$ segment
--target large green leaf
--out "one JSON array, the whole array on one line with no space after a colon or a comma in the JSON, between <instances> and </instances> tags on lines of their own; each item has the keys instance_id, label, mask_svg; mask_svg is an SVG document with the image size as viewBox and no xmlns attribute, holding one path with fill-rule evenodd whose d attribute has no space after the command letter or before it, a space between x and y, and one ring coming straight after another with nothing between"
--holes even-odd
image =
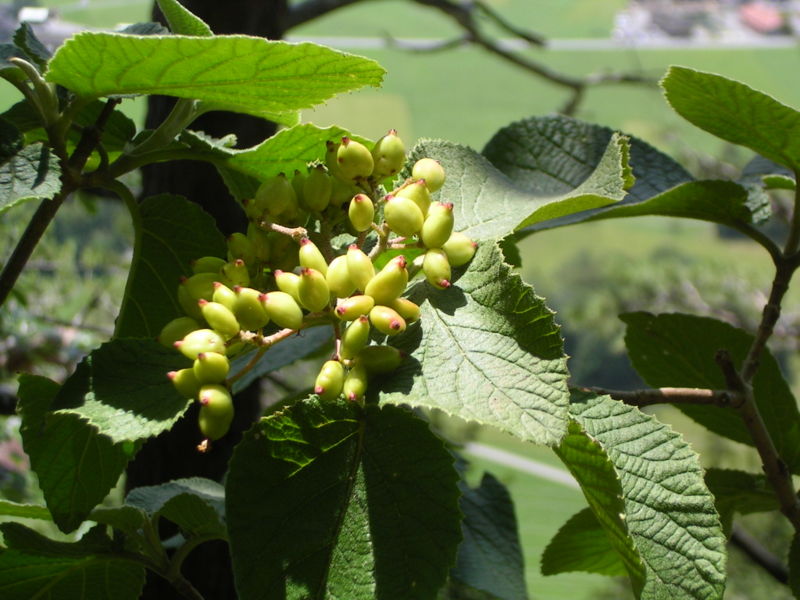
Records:
<instances>
[{"instance_id":1,"label":"large green leaf","mask_svg":"<svg viewBox=\"0 0 800 600\"><path fill-rule=\"evenodd\" d=\"M337 94L369 85L378 86L385 71L374 61L343 53L310 43L294 44L241 35L206 37L182 36L137 36L107 33L83 32L68 40L56 53L51 61L46 77L82 96L99 97L117 94L160 94L205 101L207 108L246 113L291 125L296 123L298 110L312 107Z\"/></svg>"},{"instance_id":2,"label":"large green leaf","mask_svg":"<svg viewBox=\"0 0 800 600\"><path fill-rule=\"evenodd\" d=\"M453 202L456 228L477 240L502 239L515 230L543 221L618 202L625 196L625 167L627 163L627 143L623 137L613 136L589 175L574 185L563 186L557 191L551 188L535 189L517 183L498 170L484 157L468 148L440 140L422 140L410 154L411 161L423 157L439 159L445 170L447 178L439 194L441 202Z\"/></svg>"},{"instance_id":3,"label":"large green leaf","mask_svg":"<svg viewBox=\"0 0 800 600\"><path fill-rule=\"evenodd\" d=\"M800 112L779 102L765 93L755 90L744 84L719 75L694 70L686 67L672 66L661 83L669 103L676 112L696 126L724 140L748 147L765 157L796 171L800 166Z\"/></svg>"},{"instance_id":4,"label":"large green leaf","mask_svg":"<svg viewBox=\"0 0 800 600\"><path fill-rule=\"evenodd\" d=\"M488 241L482 243L467 270L446 290L437 290L422 282L412 292L412 298L422 305L422 316L419 323L391 341L410 355L392 377L382 381L381 402L438 409L466 420L496 427L525 440L551 445L558 444L566 428L569 395L566 384L567 372L561 337L552 313L534 291L504 264L502 254L495 243Z\"/></svg>"},{"instance_id":5,"label":"large green leaf","mask_svg":"<svg viewBox=\"0 0 800 600\"><path fill-rule=\"evenodd\" d=\"M7 523L0 525L6 543L10 549L0 553L0 596L6 600L57 599L62 600L134 600L138 598L144 582L144 566L115 553L112 541L98 529L92 530L81 541L70 543L53 541L36 532L16 523Z\"/></svg>"},{"instance_id":6,"label":"large green leaf","mask_svg":"<svg viewBox=\"0 0 800 600\"><path fill-rule=\"evenodd\" d=\"M24 448L30 458L32 470L36 473L48 508L56 524L64 531L71 531L77 528L95 506L99 504L117 482L134 450L130 444L115 444L76 414L47 412L60 389L54 382L42 377L24 375L19 378L19 409L22 417L21 432ZM85 369L79 371L85 376Z\"/></svg>"},{"instance_id":7,"label":"large green leaf","mask_svg":"<svg viewBox=\"0 0 800 600\"><path fill-rule=\"evenodd\" d=\"M654 315L642 312L624 314L620 317L627 325L625 341L632 364L642 378L652 387L693 387L711 389L725 389L726 382L715 360L716 353L723 348L729 352L735 364L740 364L747 354L753 339L752 335L725 323L710 318L679 314ZM752 382L755 401L780 455L794 473L800 473L800 416L795 399L773 356L766 349L762 352L758 370ZM734 410L707 405L679 405L680 410L713 432L745 444L753 445L753 441L739 415Z\"/></svg>"},{"instance_id":8,"label":"large green leaf","mask_svg":"<svg viewBox=\"0 0 800 600\"><path fill-rule=\"evenodd\" d=\"M177 300L177 290L181 276L191 275L190 261L205 256L226 256L226 243L211 217L196 204L178 196L159 195L148 198L138 206L139 214L134 216L138 228L135 249L124 300L116 326L116 335L120 337L156 337L164 325L172 319L184 314Z\"/></svg>"},{"instance_id":9,"label":"large green leaf","mask_svg":"<svg viewBox=\"0 0 800 600\"><path fill-rule=\"evenodd\" d=\"M353 600L434 598L454 560L460 536L457 478L451 456L424 423L403 409L393 406L360 408L356 403L323 403L311 398L262 420L245 437L234 453L226 481L226 505L232 556L239 597L243 600L347 598Z\"/></svg>"},{"instance_id":10,"label":"large green leaf","mask_svg":"<svg viewBox=\"0 0 800 600\"><path fill-rule=\"evenodd\" d=\"M161 485L140 487L131 491L126 498L126 505L138 508L150 517L159 516L172 521L180 527L185 537L194 536L210 536L224 538L226 534L224 515L224 488L216 482L201 478L177 479Z\"/></svg>"},{"instance_id":11,"label":"large green leaf","mask_svg":"<svg viewBox=\"0 0 800 600\"><path fill-rule=\"evenodd\" d=\"M463 540L458 550L456 565L450 573L451 579L487 594L495 600L525 600L527 596L523 560L513 503L507 489L489 473L485 473L478 488L470 488L462 482L462 496L460 505L464 516L462 526Z\"/></svg>"},{"instance_id":12,"label":"large green leaf","mask_svg":"<svg viewBox=\"0 0 800 600\"><path fill-rule=\"evenodd\" d=\"M541 572L545 575L552 575L567 572L580 571L610 576L627 575L626 571L619 555L611 544L608 535L590 508L585 508L572 516L551 540L542 555L541 562Z\"/></svg>"},{"instance_id":13,"label":"large green leaf","mask_svg":"<svg viewBox=\"0 0 800 600\"><path fill-rule=\"evenodd\" d=\"M61 170L57 159L44 144L36 143L23 148L17 153L0 164L0 215L6 210L24 201L35 200L52 199L61 189Z\"/></svg>"},{"instance_id":14,"label":"large green leaf","mask_svg":"<svg viewBox=\"0 0 800 600\"><path fill-rule=\"evenodd\" d=\"M725 540L713 502L713 497L705 486L697 454L670 428L635 408L609 398L586 394L575 394L569 411L588 440L604 453L616 472L615 478L594 479L591 475L601 473L592 469L584 479L579 470L573 471L585 491L605 486L610 490L619 486L624 507L623 517L631 542L639 554L644 570L644 581L632 581L639 598L712 600L723 596L725 580ZM571 435L581 435L571 427Z\"/></svg>"},{"instance_id":15,"label":"large green leaf","mask_svg":"<svg viewBox=\"0 0 800 600\"><path fill-rule=\"evenodd\" d=\"M707 486L714 496L716 507L726 534L730 534L734 513L747 514L758 512L779 511L780 507L773 489L763 474L755 474L729 469L710 468L706 471L705 480Z\"/></svg>"}]
</instances>

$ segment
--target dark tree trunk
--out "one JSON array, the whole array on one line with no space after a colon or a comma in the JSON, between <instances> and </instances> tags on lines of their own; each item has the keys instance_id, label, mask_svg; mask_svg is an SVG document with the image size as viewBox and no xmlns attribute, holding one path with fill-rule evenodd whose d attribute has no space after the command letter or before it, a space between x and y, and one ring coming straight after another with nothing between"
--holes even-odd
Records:
<instances>
[{"instance_id":1,"label":"dark tree trunk","mask_svg":"<svg viewBox=\"0 0 800 600\"><path fill-rule=\"evenodd\" d=\"M127 488L158 484L177 478L198 476L221 481L234 446L260 412L258 387L254 385L235 397L236 417L228 435L214 443L212 451L202 455L194 449L201 438L197 427L197 406L193 407L174 429L146 443L128 469ZM143 197L160 193L180 194L197 203L214 217L221 231L227 235L235 231L244 231L246 223L243 211L230 196L217 172L206 163L182 161L151 165L143 169ZM208 23L215 33L242 33L280 40L287 7L287 0L183 0L188 9ZM194 550L183 564L183 574L206 599L236 599L227 544L221 543L205 543ZM276 132L273 124L245 115L223 112L206 113L189 127L217 137L231 133L237 134L239 148L255 145ZM177 591L165 581L149 573L142 599L176 599ZM174 101L170 98L152 97L149 101L146 127L153 128L167 115ZM158 10L154 8L154 19L163 21ZM163 530L162 537L172 535L175 531Z\"/></svg>"}]
</instances>

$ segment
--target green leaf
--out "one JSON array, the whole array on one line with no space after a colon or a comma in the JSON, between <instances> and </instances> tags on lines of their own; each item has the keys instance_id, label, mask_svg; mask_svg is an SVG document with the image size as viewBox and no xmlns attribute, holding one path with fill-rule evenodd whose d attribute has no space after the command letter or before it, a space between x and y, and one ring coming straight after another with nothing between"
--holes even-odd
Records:
<instances>
[{"instance_id":1,"label":"green leaf","mask_svg":"<svg viewBox=\"0 0 800 600\"><path fill-rule=\"evenodd\" d=\"M51 58L52 54L42 43L36 36L29 23L23 22L14 33L13 38L14 43L43 71L46 67L48 60Z\"/></svg>"},{"instance_id":2,"label":"green leaf","mask_svg":"<svg viewBox=\"0 0 800 600\"><path fill-rule=\"evenodd\" d=\"M326 153L326 141L340 140L342 136L348 135L347 131L336 126L321 128L311 124L303 124L282 130L255 147L243 151L239 151L227 161L229 168L263 181L281 172L291 175L296 169L305 172L308 163L322 159Z\"/></svg>"},{"instance_id":3,"label":"green leaf","mask_svg":"<svg viewBox=\"0 0 800 600\"><path fill-rule=\"evenodd\" d=\"M63 413L47 413L60 390L59 386L46 378L26 375L19 378L19 408L22 419L20 430L25 451L30 458L32 470L36 473L48 508L55 522L62 531L71 531L78 527L95 506L99 504L118 480L132 454L126 444L115 444L75 414ZM85 368L79 367L79 377L74 376L64 387L80 386L87 374Z\"/></svg>"},{"instance_id":4,"label":"green leaf","mask_svg":"<svg viewBox=\"0 0 800 600\"><path fill-rule=\"evenodd\" d=\"M303 330L296 335L268 349L254 367L236 381L232 387L234 393L244 389L254 381L267 373L275 371L317 351L333 339L333 331L331 327L327 326L318 326ZM231 372L236 373L246 366L258 350L254 350L234 359L231 363Z\"/></svg>"},{"instance_id":5,"label":"green leaf","mask_svg":"<svg viewBox=\"0 0 800 600\"><path fill-rule=\"evenodd\" d=\"M194 536L211 536L226 538L224 503L224 488L218 483L207 479L197 478L177 479L162 485L134 488L125 499L127 505L138 508L150 517L159 516L171 521L179 526L185 537Z\"/></svg>"},{"instance_id":6,"label":"green leaf","mask_svg":"<svg viewBox=\"0 0 800 600\"><path fill-rule=\"evenodd\" d=\"M88 519L101 524L107 525L124 532L131 536L136 536L143 525L145 520L145 515L141 510L128 506L119 506L117 507L101 507L97 508L90 513Z\"/></svg>"},{"instance_id":7,"label":"green leaf","mask_svg":"<svg viewBox=\"0 0 800 600\"><path fill-rule=\"evenodd\" d=\"M53 402L52 409L62 414L72 414L85 420L113 442L135 441L155 436L171 428L188 408L192 400L181 397L166 374L171 371L190 366L190 361L173 349L164 348L154 340L117 338L100 346L87 357L73 376L77 381L74 386L65 384Z\"/></svg>"},{"instance_id":8,"label":"green leaf","mask_svg":"<svg viewBox=\"0 0 800 600\"><path fill-rule=\"evenodd\" d=\"M800 533L796 533L793 537L789 552L788 560L789 564L789 579L788 583L794 597L796 598L800 598Z\"/></svg>"},{"instance_id":9,"label":"green leaf","mask_svg":"<svg viewBox=\"0 0 800 600\"><path fill-rule=\"evenodd\" d=\"M138 206L139 214L133 217L138 229L135 249L124 300L116 326L116 335L120 337L157 337L162 327L172 319L184 314L177 300L177 290L181 276L191 275L190 261L205 256L226 256L226 241L216 227L214 220L197 205L179 196L159 195L148 198Z\"/></svg>"},{"instance_id":10,"label":"green leaf","mask_svg":"<svg viewBox=\"0 0 800 600\"><path fill-rule=\"evenodd\" d=\"M421 306L422 316L418 325L411 326L404 334L392 339L392 343L409 354L397 371L380 383L382 387L381 402L439 409L462 419L499 428L524 440L550 445L558 444L566 428L569 395L566 384L567 368L559 329L544 301L507 266L497 245L488 241L481 244L467 270L453 278L454 285L441 292L422 282L414 288L410 297Z\"/></svg>"},{"instance_id":11,"label":"green leaf","mask_svg":"<svg viewBox=\"0 0 800 600\"><path fill-rule=\"evenodd\" d=\"M226 502L232 559L240 599L345 598L352 600L383 598L423 599L432 598L444 583L460 538L457 478L452 457L424 423L405 410L394 406L361 408L352 402L323 403L311 398L264 419L248 432L233 454L226 483Z\"/></svg>"},{"instance_id":12,"label":"green leaf","mask_svg":"<svg viewBox=\"0 0 800 600\"><path fill-rule=\"evenodd\" d=\"M34 505L20 504L5 500L0 500L0 515L12 517L47 520L53 520L46 507L38 505Z\"/></svg>"},{"instance_id":13,"label":"green leaf","mask_svg":"<svg viewBox=\"0 0 800 600\"><path fill-rule=\"evenodd\" d=\"M298 110L312 107L337 94L369 85L378 86L385 71L374 61L339 52L310 43L295 44L239 35L207 37L175 36L137 36L107 33L84 32L73 37L60 47L51 61L46 77L81 96L98 97L119 94L161 94L207 102L206 110L227 110L246 113L289 125L296 124Z\"/></svg>"},{"instance_id":14,"label":"green leaf","mask_svg":"<svg viewBox=\"0 0 800 600\"><path fill-rule=\"evenodd\" d=\"M468 148L444 141L426 140L419 142L410 155L411 162L422 157L430 157L440 161L445 170L447 178L439 194L441 202L452 202L458 230L477 240L498 240L512 232L539 222L618 202L625 196L624 160L626 140L615 135L589 176L574 186L567 186L568 190L536 189L517 184L495 168L487 159Z\"/></svg>"},{"instance_id":15,"label":"green leaf","mask_svg":"<svg viewBox=\"0 0 800 600\"><path fill-rule=\"evenodd\" d=\"M775 162L786 166L795 171L800 167L800 113L762 92L755 90L744 84L719 75L698 71L684 67L672 66L661 83L669 103L676 112L696 126L726 141L747 147Z\"/></svg>"},{"instance_id":16,"label":"green leaf","mask_svg":"<svg viewBox=\"0 0 800 600\"><path fill-rule=\"evenodd\" d=\"M639 598L671 598L712 600L723 596L725 580L725 537L721 529L711 495L705 486L697 454L671 429L635 408L606 397L598 397L591 394L575 394L569 411L586 436L600 447L618 475L612 480L578 479L582 486L597 487L608 484L612 490L617 484L621 487L625 522L632 542L642 559L646 574L640 588L634 579L634 586Z\"/></svg>"},{"instance_id":17,"label":"green leaf","mask_svg":"<svg viewBox=\"0 0 800 600\"><path fill-rule=\"evenodd\" d=\"M127 558L118 557L113 553L110 540L99 537L97 529L91 531L81 540L74 543L56 542L18 524L8 522L0 527L10 549L0 553L0 595L6 600L30 600L34 598L51 598L61 600L134 600L139 597L144 582L145 568Z\"/></svg>"},{"instance_id":18,"label":"green leaf","mask_svg":"<svg viewBox=\"0 0 800 600\"><path fill-rule=\"evenodd\" d=\"M141 22L139 23L135 23L127 26L118 31L118 33L137 35L168 35L171 31L160 23L154 22Z\"/></svg>"},{"instance_id":19,"label":"green leaf","mask_svg":"<svg viewBox=\"0 0 800 600\"><path fill-rule=\"evenodd\" d=\"M24 137L18 128L12 122L0 117L0 164L8 160L18 153L24 147Z\"/></svg>"},{"instance_id":20,"label":"green leaf","mask_svg":"<svg viewBox=\"0 0 800 600\"><path fill-rule=\"evenodd\" d=\"M610 457L599 441L588 434L578 421L571 420L566 434L559 447L554 450L579 483L597 521L606 533L608 543L614 549L617 559L627 573L635 590L642 590L647 575L646 566L633 538L626 518L625 491L622 480ZM578 567L588 569L586 556L575 556L573 564L549 563L548 568L564 570ZM550 560L558 559L558 555L553 555L551 550ZM545 563L542 562L542 572L547 574L544 570Z\"/></svg>"},{"instance_id":21,"label":"green leaf","mask_svg":"<svg viewBox=\"0 0 800 600\"><path fill-rule=\"evenodd\" d=\"M35 200L52 199L61 189L61 170L57 159L44 144L38 143L26 147L5 161L0 164L0 215L8 209L24 201Z\"/></svg>"},{"instance_id":22,"label":"green leaf","mask_svg":"<svg viewBox=\"0 0 800 600\"><path fill-rule=\"evenodd\" d=\"M619 316L627 326L625 340L632 365L647 384L656 387L692 387L710 389L726 389L726 382L715 360L716 353L722 349L727 349L736 365L743 361L753 341L753 336L726 323L709 318L680 314L653 315L642 311ZM758 369L752 383L756 403L779 453L793 473L800 473L800 416L795 399L773 356L765 349L762 353ZM752 439L738 414L734 410L708 405L676 405L680 410L699 423L717 434L745 444L753 445Z\"/></svg>"},{"instance_id":23,"label":"green leaf","mask_svg":"<svg viewBox=\"0 0 800 600\"><path fill-rule=\"evenodd\" d=\"M461 510L464 514L462 525L463 540L458 550L456 565L451 571L450 577L473 589L481 591L498 600L525 600L527 596L523 560L513 503L507 489L489 473L484 473L479 487L472 489L462 482Z\"/></svg>"},{"instance_id":24,"label":"green leaf","mask_svg":"<svg viewBox=\"0 0 800 600\"><path fill-rule=\"evenodd\" d=\"M707 486L715 498L715 504L726 535L730 534L734 513L747 514L758 512L780 511L780 507L773 489L764 475L748 473L736 470L711 468L706 471L705 480Z\"/></svg>"},{"instance_id":25,"label":"green leaf","mask_svg":"<svg viewBox=\"0 0 800 600\"><path fill-rule=\"evenodd\" d=\"M751 161L746 164L742 171L741 177L742 183L756 183L768 189L781 189L794 190L796 185L794 173L789 169L759 155L755 155Z\"/></svg>"},{"instance_id":26,"label":"green leaf","mask_svg":"<svg viewBox=\"0 0 800 600\"><path fill-rule=\"evenodd\" d=\"M568 572L580 571L611 576L627 575L626 570L618 554L610 542L608 536L590 507L586 508L573 515L551 540L543 553L541 561L541 571L543 575L552 575Z\"/></svg>"},{"instance_id":27,"label":"green leaf","mask_svg":"<svg viewBox=\"0 0 800 600\"><path fill-rule=\"evenodd\" d=\"M156 0L159 8L164 15L172 31L177 34L192 36L207 37L212 36L213 32L207 24L198 17L192 13L176 0Z\"/></svg>"}]
</instances>

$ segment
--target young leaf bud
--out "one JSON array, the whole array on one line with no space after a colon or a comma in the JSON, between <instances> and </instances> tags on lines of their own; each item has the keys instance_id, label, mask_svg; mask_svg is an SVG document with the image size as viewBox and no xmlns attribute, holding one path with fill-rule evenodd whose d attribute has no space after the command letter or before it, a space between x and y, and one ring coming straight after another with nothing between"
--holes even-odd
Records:
<instances>
[{"instance_id":1,"label":"young leaf bud","mask_svg":"<svg viewBox=\"0 0 800 600\"><path fill-rule=\"evenodd\" d=\"M348 216L351 224L357 232L362 232L367 230L371 227L374 217L374 206L372 200L365 194L361 193L354 196L349 203L348 212Z\"/></svg>"},{"instance_id":2,"label":"young leaf bud","mask_svg":"<svg viewBox=\"0 0 800 600\"><path fill-rule=\"evenodd\" d=\"M471 260L475 253L477 248L477 243L464 234L459 232L453 232L448 240L442 247L446 254L452 267L457 267L465 265Z\"/></svg>"},{"instance_id":3,"label":"young leaf bud","mask_svg":"<svg viewBox=\"0 0 800 600\"><path fill-rule=\"evenodd\" d=\"M387 306L377 305L369 312L369 318L372 324L377 330L386 335L391 336L401 333L406 330L406 322L395 310Z\"/></svg>"},{"instance_id":4,"label":"young leaf bud","mask_svg":"<svg viewBox=\"0 0 800 600\"><path fill-rule=\"evenodd\" d=\"M221 303L215 302L211 302L200 299L198 304L205 320L211 328L227 340L239 334L241 328L239 323L231 309Z\"/></svg>"},{"instance_id":5,"label":"young leaf bud","mask_svg":"<svg viewBox=\"0 0 800 600\"><path fill-rule=\"evenodd\" d=\"M212 256L205 256L207 257L202 257L191 262L191 267L194 274L203 273L218 273L220 269L226 262L223 258Z\"/></svg>"},{"instance_id":6,"label":"young leaf bud","mask_svg":"<svg viewBox=\"0 0 800 600\"><path fill-rule=\"evenodd\" d=\"M424 180L419 179L398 190L394 195L399 196L413 200L423 214L423 218L427 215L431 202L430 194Z\"/></svg>"},{"instance_id":7,"label":"young leaf bud","mask_svg":"<svg viewBox=\"0 0 800 600\"><path fill-rule=\"evenodd\" d=\"M361 401L366 391L368 382L368 373L364 366L356 363L349 371L344 380L342 392L347 400L352 401Z\"/></svg>"},{"instance_id":8,"label":"young leaf bud","mask_svg":"<svg viewBox=\"0 0 800 600\"><path fill-rule=\"evenodd\" d=\"M197 380L200 384L223 383L228 374L230 365L227 357L223 354L212 352L199 353L195 360L192 369Z\"/></svg>"},{"instance_id":9,"label":"young leaf bud","mask_svg":"<svg viewBox=\"0 0 800 600\"><path fill-rule=\"evenodd\" d=\"M363 365L370 374L382 374L391 372L398 368L402 362L404 355L401 351L392 346L384 345L372 345L364 348L359 352L356 359L358 363Z\"/></svg>"},{"instance_id":10,"label":"young leaf bud","mask_svg":"<svg viewBox=\"0 0 800 600\"><path fill-rule=\"evenodd\" d=\"M372 151L374 166L372 175L377 179L382 179L395 176L402 168L405 162L405 147L402 141L397 135L396 130L392 129L383 137L377 141Z\"/></svg>"},{"instance_id":11,"label":"young leaf bud","mask_svg":"<svg viewBox=\"0 0 800 600\"><path fill-rule=\"evenodd\" d=\"M234 415L233 401L230 392L223 385L210 384L202 386L200 390L198 399L201 404L198 423L201 432L208 440L216 440L224 436L228 431Z\"/></svg>"},{"instance_id":12,"label":"young leaf bud","mask_svg":"<svg viewBox=\"0 0 800 600\"><path fill-rule=\"evenodd\" d=\"M308 310L312 312L318 312L324 310L330 304L330 292L324 275L315 269L311 268L302 268L300 274L300 279L298 285L298 298L301 305Z\"/></svg>"},{"instance_id":13,"label":"young leaf bud","mask_svg":"<svg viewBox=\"0 0 800 600\"><path fill-rule=\"evenodd\" d=\"M370 151L362 144L347 137L343 137L336 153L336 161L343 179L350 182L369 177L373 170L374 162Z\"/></svg>"},{"instance_id":14,"label":"young leaf bud","mask_svg":"<svg viewBox=\"0 0 800 600\"><path fill-rule=\"evenodd\" d=\"M449 261L445 252L441 249L430 249L425 254L422 268L428 282L435 287L439 289L445 289L450 287L451 270Z\"/></svg>"},{"instance_id":15,"label":"young leaf bud","mask_svg":"<svg viewBox=\"0 0 800 600\"><path fill-rule=\"evenodd\" d=\"M414 201L408 197L387 195L385 198L384 218L391 230L401 236L407 237L412 236L419 232L422 227L424 221L424 217L423 213Z\"/></svg>"},{"instance_id":16,"label":"young leaf bud","mask_svg":"<svg viewBox=\"0 0 800 600\"><path fill-rule=\"evenodd\" d=\"M165 347L172 348L175 342L184 338L189 333L201 328L200 324L197 320L184 316L172 320L163 327L157 338L158 342Z\"/></svg>"},{"instance_id":17,"label":"young leaf bud","mask_svg":"<svg viewBox=\"0 0 800 600\"><path fill-rule=\"evenodd\" d=\"M321 212L327 208L331 199L333 184L331 177L325 167L320 164L311 169L304 182L303 189L304 206L308 211Z\"/></svg>"},{"instance_id":18,"label":"young leaf bud","mask_svg":"<svg viewBox=\"0 0 800 600\"><path fill-rule=\"evenodd\" d=\"M420 237L422 241L427 248L441 248L448 240L452 233L454 223L453 208L453 203L446 203L434 202L431 206L424 222L420 233Z\"/></svg>"},{"instance_id":19,"label":"young leaf bud","mask_svg":"<svg viewBox=\"0 0 800 600\"><path fill-rule=\"evenodd\" d=\"M186 357L193 360L197 358L198 354L206 352L214 352L224 354L225 350L225 340L217 333L210 329L199 329L189 333L181 340L175 342L174 346Z\"/></svg>"},{"instance_id":20,"label":"young leaf bud","mask_svg":"<svg viewBox=\"0 0 800 600\"><path fill-rule=\"evenodd\" d=\"M251 239L246 235L240 232L236 232L227 237L227 253L229 262L237 259L241 259L248 265L254 262L255 256L255 248Z\"/></svg>"},{"instance_id":21,"label":"young leaf bud","mask_svg":"<svg viewBox=\"0 0 800 600\"><path fill-rule=\"evenodd\" d=\"M311 268L316 270L325 275L328 269L328 264L318 247L308 238L305 237L300 240L300 247L298 253L299 264L305 268Z\"/></svg>"},{"instance_id":22,"label":"young leaf bud","mask_svg":"<svg viewBox=\"0 0 800 600\"><path fill-rule=\"evenodd\" d=\"M269 318L281 328L300 329L303 323L303 314L301 308L293 296L287 293L280 291L273 291L261 295L260 299Z\"/></svg>"},{"instance_id":23,"label":"young leaf bud","mask_svg":"<svg viewBox=\"0 0 800 600\"><path fill-rule=\"evenodd\" d=\"M439 162L430 158L424 158L417 161L412 168L412 178L424 180L428 190L432 193L438 191L442 186L445 180L445 171Z\"/></svg>"},{"instance_id":24,"label":"young leaf bud","mask_svg":"<svg viewBox=\"0 0 800 600\"><path fill-rule=\"evenodd\" d=\"M256 331L262 328L269 322L269 318L259 298L260 292L252 288L236 286L234 290L236 297L233 304L232 311L236 317L242 329L252 331Z\"/></svg>"},{"instance_id":25,"label":"young leaf bud","mask_svg":"<svg viewBox=\"0 0 800 600\"><path fill-rule=\"evenodd\" d=\"M358 295L345 298L340 298L337 302L335 310L336 315L342 320L347 321L353 320L363 315L367 315L375 305L375 301L371 296L365 295Z\"/></svg>"},{"instance_id":26,"label":"young leaf bud","mask_svg":"<svg viewBox=\"0 0 800 600\"><path fill-rule=\"evenodd\" d=\"M404 256L400 255L395 257L388 262L381 271L376 274L367 284L364 291L366 295L373 297L376 304L380 304L387 305L400 296L405 289L408 282L408 272L406 268L406 261Z\"/></svg>"},{"instance_id":27,"label":"young leaf bud","mask_svg":"<svg viewBox=\"0 0 800 600\"><path fill-rule=\"evenodd\" d=\"M178 393L185 398L194 398L199 392L201 385L197 379L192 368L187 368L176 371L171 371L167 373L168 378L171 380Z\"/></svg>"},{"instance_id":28,"label":"young leaf bud","mask_svg":"<svg viewBox=\"0 0 800 600\"><path fill-rule=\"evenodd\" d=\"M341 359L347 360L355 358L358 352L368 344L369 340L370 326L368 316L362 315L351 322L342 335L339 353Z\"/></svg>"},{"instance_id":29,"label":"young leaf bud","mask_svg":"<svg viewBox=\"0 0 800 600\"><path fill-rule=\"evenodd\" d=\"M353 243L348 249L346 256L349 275L357 290L364 290L369 280L374 276L375 272L371 259Z\"/></svg>"},{"instance_id":30,"label":"young leaf bud","mask_svg":"<svg viewBox=\"0 0 800 600\"><path fill-rule=\"evenodd\" d=\"M415 303L407 298L402 297L398 297L388 304L387 305L395 310L405 319L408 324L416 321L420 318L420 307Z\"/></svg>"},{"instance_id":31,"label":"young leaf bud","mask_svg":"<svg viewBox=\"0 0 800 600\"><path fill-rule=\"evenodd\" d=\"M345 377L344 368L341 362L333 360L329 360L323 364L315 381L314 393L318 395L321 400L326 401L335 400L341 393Z\"/></svg>"}]
</instances>

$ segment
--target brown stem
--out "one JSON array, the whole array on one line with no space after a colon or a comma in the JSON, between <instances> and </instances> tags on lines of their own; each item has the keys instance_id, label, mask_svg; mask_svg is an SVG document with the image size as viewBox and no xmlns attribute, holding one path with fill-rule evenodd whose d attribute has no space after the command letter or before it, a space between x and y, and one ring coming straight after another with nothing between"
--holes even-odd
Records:
<instances>
[{"instance_id":1,"label":"brown stem","mask_svg":"<svg viewBox=\"0 0 800 600\"><path fill-rule=\"evenodd\" d=\"M595 387L579 388L583 391L592 392L598 394L608 395L627 404L640 407L658 404L690 404L711 405L723 407L737 407L743 400L738 393L727 390L718 390L691 388L666 387L654 389L645 389L629 391L615 390L609 390Z\"/></svg>"},{"instance_id":2,"label":"brown stem","mask_svg":"<svg viewBox=\"0 0 800 600\"><path fill-rule=\"evenodd\" d=\"M731 539L731 544L738 548L748 556L753 562L759 566L777 581L783 584L788 584L788 571L783 562L766 548L756 539L746 531L739 526L734 524Z\"/></svg>"}]
</instances>

